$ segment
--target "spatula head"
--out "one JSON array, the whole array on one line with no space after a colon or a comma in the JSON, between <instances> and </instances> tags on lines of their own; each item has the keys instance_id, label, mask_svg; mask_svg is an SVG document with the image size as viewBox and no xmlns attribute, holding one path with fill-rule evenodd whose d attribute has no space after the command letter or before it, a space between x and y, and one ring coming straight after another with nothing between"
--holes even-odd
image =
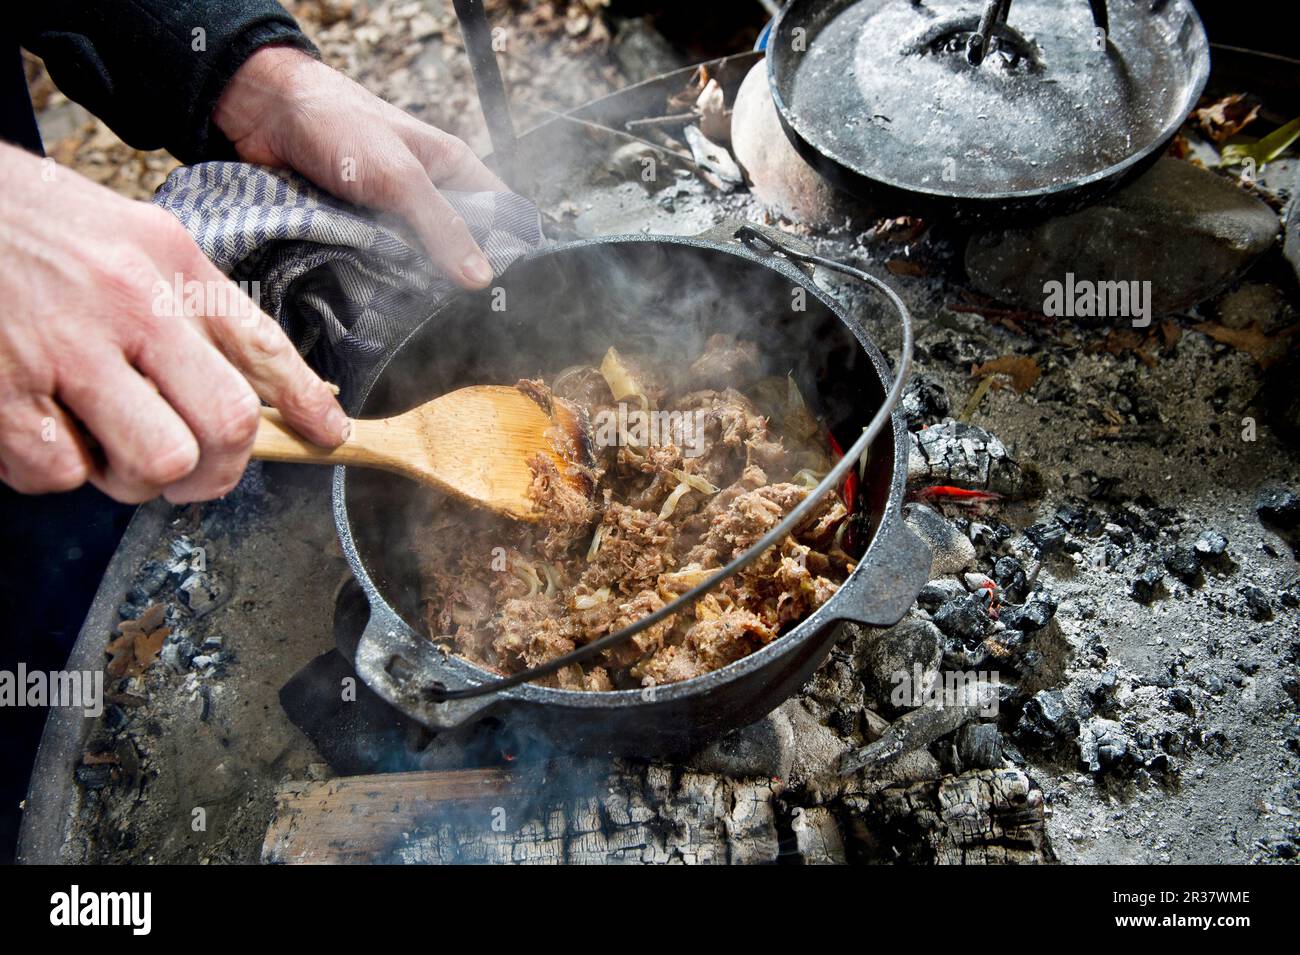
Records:
<instances>
[{"instance_id":1,"label":"spatula head","mask_svg":"<svg viewBox=\"0 0 1300 955\"><path fill-rule=\"evenodd\" d=\"M466 501L528 522L546 519L556 494L577 495L588 501L595 491L594 448L586 413L572 403L552 397L542 385L522 381L518 386L474 386L451 392L392 419L395 443L410 434L409 446L388 448L400 456L400 471Z\"/></svg>"}]
</instances>

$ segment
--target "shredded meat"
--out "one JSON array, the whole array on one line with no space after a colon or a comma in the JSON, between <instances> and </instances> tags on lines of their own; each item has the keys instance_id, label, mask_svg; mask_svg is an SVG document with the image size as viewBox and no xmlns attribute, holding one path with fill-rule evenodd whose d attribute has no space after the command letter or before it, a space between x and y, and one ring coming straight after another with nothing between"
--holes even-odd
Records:
<instances>
[{"instance_id":1,"label":"shredded meat","mask_svg":"<svg viewBox=\"0 0 1300 955\"><path fill-rule=\"evenodd\" d=\"M618 388L645 399L629 399L622 410L667 416L658 433L617 426L617 445L584 449L556 436L562 460L584 459L575 472L561 473L549 455L533 460L533 496L545 514L540 524L505 521L440 498L416 549L430 636L481 666L508 674L539 665L606 636L659 609L755 543L808 495L807 472L823 474L831 459L825 433L785 375L761 378L762 357L754 344L715 334L693 363L661 366L640 355L618 354ZM829 494L790 535L690 608L654 625L581 665L569 665L541 682L562 689L598 691L667 683L692 678L733 663L776 639L828 600L855 565L839 544L850 513L837 494ZM522 380L517 387L555 414L586 422L619 411L609 383L594 365L562 371L551 388L541 380Z\"/></svg>"}]
</instances>

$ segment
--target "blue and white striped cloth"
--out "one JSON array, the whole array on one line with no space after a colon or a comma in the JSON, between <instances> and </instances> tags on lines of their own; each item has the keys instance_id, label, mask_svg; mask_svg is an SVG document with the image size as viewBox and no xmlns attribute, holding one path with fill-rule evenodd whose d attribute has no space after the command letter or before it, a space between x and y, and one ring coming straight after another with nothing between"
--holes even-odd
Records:
<instances>
[{"instance_id":1,"label":"blue and white striped cloth","mask_svg":"<svg viewBox=\"0 0 1300 955\"><path fill-rule=\"evenodd\" d=\"M345 407L384 356L458 288L435 269L417 242L399 223L331 196L294 173L234 162L207 162L174 170L152 200L176 216L211 260L235 282L257 282L261 308L277 320L320 376L341 386ZM540 217L534 204L513 193L442 193L466 222L496 274L541 242Z\"/></svg>"}]
</instances>

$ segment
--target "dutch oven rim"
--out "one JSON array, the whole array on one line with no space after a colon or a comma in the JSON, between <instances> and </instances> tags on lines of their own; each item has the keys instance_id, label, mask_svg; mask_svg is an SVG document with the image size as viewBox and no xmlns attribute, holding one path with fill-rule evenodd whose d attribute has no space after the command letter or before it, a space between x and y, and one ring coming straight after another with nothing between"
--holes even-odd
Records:
<instances>
[{"instance_id":1,"label":"dutch oven rim","mask_svg":"<svg viewBox=\"0 0 1300 955\"><path fill-rule=\"evenodd\" d=\"M703 694L741 677L814 638L825 627L855 618L832 610L838 599L850 597L850 583L860 586L869 572L882 565L886 543L904 522L902 514L910 441L899 407L891 412L894 448L889 490L872 537L855 568L828 601L787 632L765 646L732 663L690 679L657 685L647 700L647 687L608 691L574 690L524 683L476 701L484 710L506 700L592 710L609 709L648 703L663 704ZM602 246L643 244L680 246L736 256L754 265L769 268L808 291L844 325L871 362L883 397L888 392L893 373L886 359L856 318L801 270L782 257L758 253L739 242L724 242L692 236L634 233L587 238L543 246L522 255L496 279L503 280L514 266L554 255ZM411 624L382 593L371 578L353 539L347 504L347 466L336 465L331 480L332 509L342 551L370 606L366 630L382 615L383 625L398 624L440 652L440 646ZM359 412L388 367L425 328L467 292L451 296L409 332L376 367L351 403ZM442 654L442 665L462 683L475 683L498 676L451 651Z\"/></svg>"}]
</instances>

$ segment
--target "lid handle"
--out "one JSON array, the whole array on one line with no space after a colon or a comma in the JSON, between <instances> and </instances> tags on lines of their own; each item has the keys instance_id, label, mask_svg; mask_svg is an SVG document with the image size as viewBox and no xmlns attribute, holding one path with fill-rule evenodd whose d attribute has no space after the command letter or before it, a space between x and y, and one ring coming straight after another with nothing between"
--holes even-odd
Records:
<instances>
[{"instance_id":1,"label":"lid handle","mask_svg":"<svg viewBox=\"0 0 1300 955\"><path fill-rule=\"evenodd\" d=\"M979 66L983 61L988 51L990 39L999 28L1006 29L1006 23L1012 0L988 0L975 32L967 40L966 57L970 65ZM1089 0L1093 23L1103 38L1109 34L1109 21L1107 0Z\"/></svg>"}]
</instances>

